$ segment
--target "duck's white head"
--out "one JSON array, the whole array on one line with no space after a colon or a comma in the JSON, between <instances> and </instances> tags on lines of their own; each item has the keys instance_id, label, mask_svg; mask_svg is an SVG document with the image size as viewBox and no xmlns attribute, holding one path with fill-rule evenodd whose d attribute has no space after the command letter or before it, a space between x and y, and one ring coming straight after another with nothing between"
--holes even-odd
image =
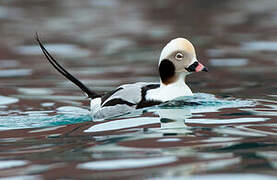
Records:
<instances>
[{"instance_id":1,"label":"duck's white head","mask_svg":"<svg viewBox=\"0 0 277 180\"><path fill-rule=\"evenodd\" d=\"M172 40L163 48L163 49L160 56L159 63L159 71L161 82L163 85L167 85L171 84L184 77L192 72L206 71L207 73L207 68L205 67L197 60L195 50L193 45L187 39L183 38L177 38Z\"/></svg>"}]
</instances>

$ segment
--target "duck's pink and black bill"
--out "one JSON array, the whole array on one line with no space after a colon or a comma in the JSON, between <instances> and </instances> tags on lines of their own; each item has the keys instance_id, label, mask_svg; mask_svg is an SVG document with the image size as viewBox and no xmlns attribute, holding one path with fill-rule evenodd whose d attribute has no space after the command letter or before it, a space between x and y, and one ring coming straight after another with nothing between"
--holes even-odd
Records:
<instances>
[{"instance_id":1,"label":"duck's pink and black bill","mask_svg":"<svg viewBox=\"0 0 277 180\"><path fill-rule=\"evenodd\" d=\"M201 71L208 72L208 70L204 65L197 61L195 62L185 69L189 72L200 72Z\"/></svg>"}]
</instances>

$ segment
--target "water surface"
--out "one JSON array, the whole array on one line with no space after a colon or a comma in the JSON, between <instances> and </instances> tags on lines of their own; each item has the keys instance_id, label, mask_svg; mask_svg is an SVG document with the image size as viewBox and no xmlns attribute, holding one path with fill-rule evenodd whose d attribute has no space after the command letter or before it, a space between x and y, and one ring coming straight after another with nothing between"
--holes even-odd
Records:
<instances>
[{"instance_id":1,"label":"water surface","mask_svg":"<svg viewBox=\"0 0 277 180\"><path fill-rule=\"evenodd\" d=\"M103 1L86 0L82 1L54 1L15 0L0 3L0 131L0 177L31 179L76 179L80 178L95 179L195 179L275 179L277 164L277 117L276 44L277 6L274 0L259 1L247 0L214 0L207 2L199 1L134 1L130 2L125 0ZM76 87L62 77L47 63L33 37L37 31L51 53L73 74L90 87L100 92L111 90L121 84L142 81L158 81L157 66L159 54L162 48L170 39L181 36L190 39L196 47L198 59L209 68L209 73L198 73L188 76L187 82L195 94L193 98L186 99L182 98L162 105L135 111L121 116L107 119L92 119L89 114L89 102Z\"/></svg>"}]
</instances>

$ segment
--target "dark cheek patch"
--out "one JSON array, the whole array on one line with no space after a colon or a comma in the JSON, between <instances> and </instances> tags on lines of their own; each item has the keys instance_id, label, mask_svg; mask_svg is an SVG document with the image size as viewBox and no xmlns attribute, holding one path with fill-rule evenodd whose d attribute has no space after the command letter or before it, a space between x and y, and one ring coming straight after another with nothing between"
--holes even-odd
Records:
<instances>
[{"instance_id":1,"label":"dark cheek patch","mask_svg":"<svg viewBox=\"0 0 277 180\"><path fill-rule=\"evenodd\" d=\"M171 83L175 81L176 80L175 73L175 67L173 63L169 60L167 59L165 59L161 61L159 68L159 72L161 80L165 85L166 83L166 85Z\"/></svg>"}]
</instances>

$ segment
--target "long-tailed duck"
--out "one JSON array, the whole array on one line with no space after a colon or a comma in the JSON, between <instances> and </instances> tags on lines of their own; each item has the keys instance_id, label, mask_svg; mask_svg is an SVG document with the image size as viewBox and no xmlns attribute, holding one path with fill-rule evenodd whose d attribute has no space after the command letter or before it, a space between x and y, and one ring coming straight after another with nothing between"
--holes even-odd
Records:
<instances>
[{"instance_id":1,"label":"long-tailed duck","mask_svg":"<svg viewBox=\"0 0 277 180\"><path fill-rule=\"evenodd\" d=\"M181 38L177 38L170 41L163 49L160 56L158 67L160 78L160 83L138 82L139 83L121 85L113 91L103 94L99 94L91 90L67 71L59 64L57 62L45 48L38 37L37 35L36 38L42 51L48 60L56 70L80 88L91 100L91 109L92 115L96 118L101 118L119 115L137 109L157 105L164 102L169 101L182 96L192 96L193 94L190 88L186 85L185 80L186 75L191 74L189 73L203 71L207 72L207 68L200 63L197 59L194 47L187 39Z\"/></svg>"}]
</instances>

